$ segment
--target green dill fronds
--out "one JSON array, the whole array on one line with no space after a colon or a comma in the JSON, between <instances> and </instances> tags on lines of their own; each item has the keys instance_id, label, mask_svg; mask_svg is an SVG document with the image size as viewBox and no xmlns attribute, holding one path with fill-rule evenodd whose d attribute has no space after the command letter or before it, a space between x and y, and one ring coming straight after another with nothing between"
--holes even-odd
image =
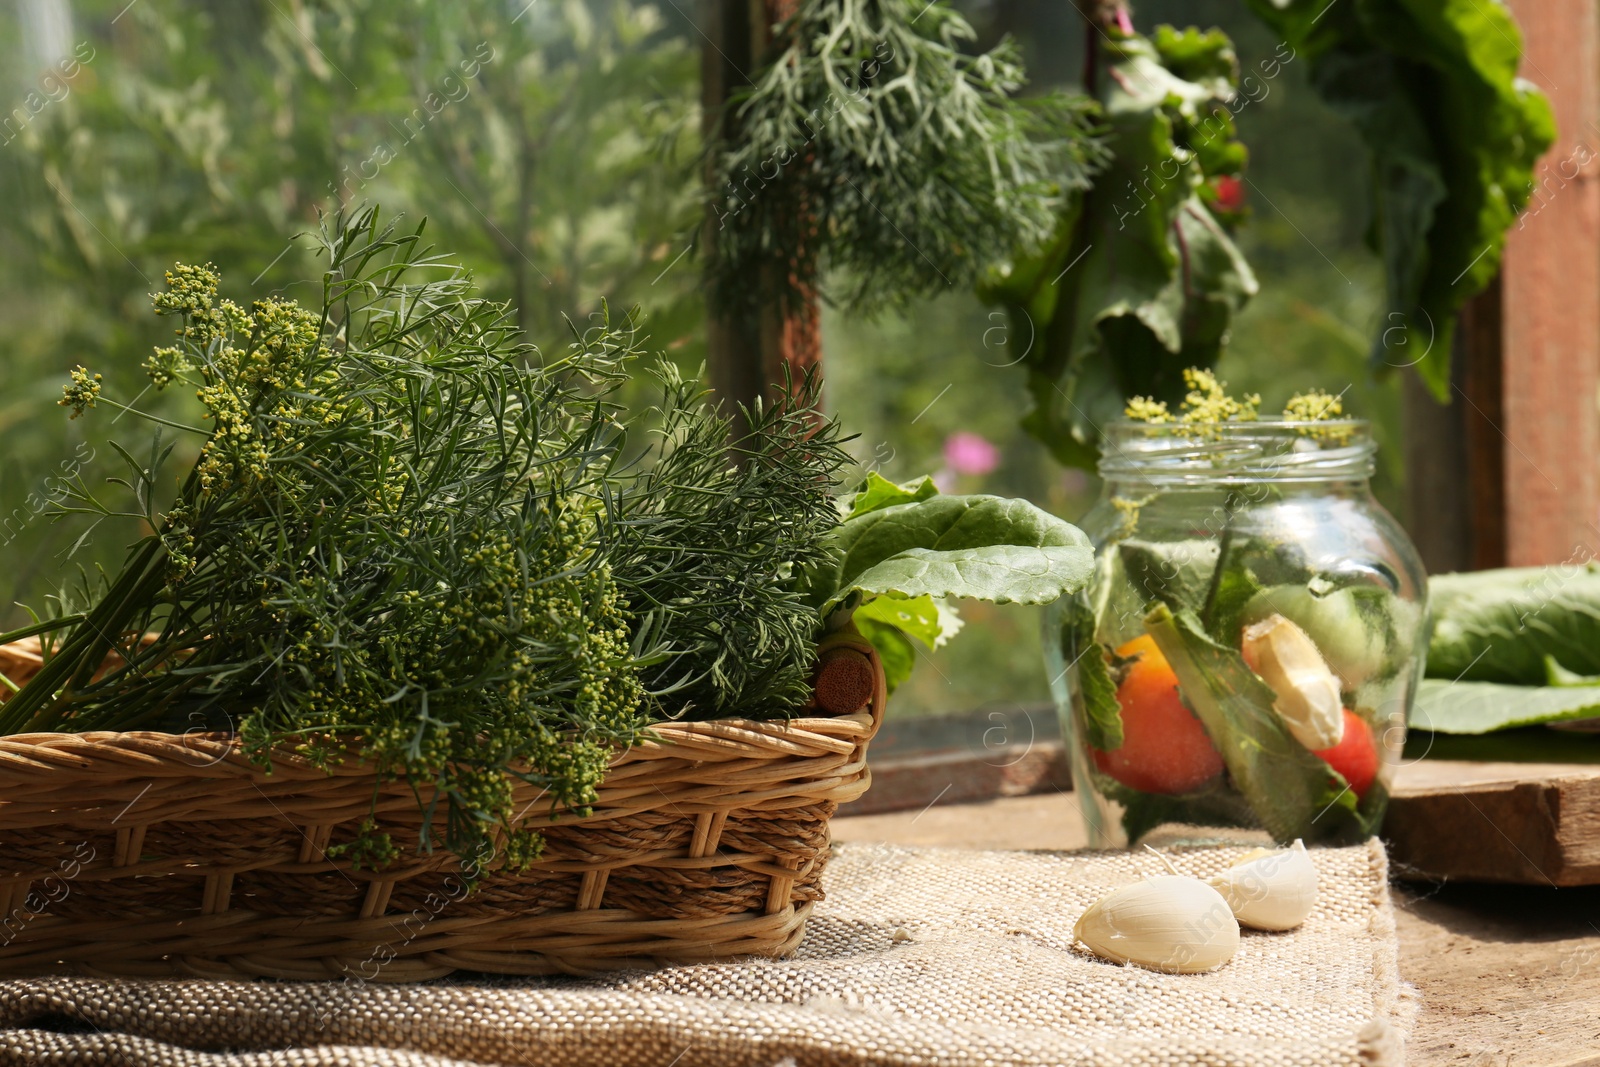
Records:
<instances>
[{"instance_id":1,"label":"green dill fronds","mask_svg":"<svg viewBox=\"0 0 1600 1067\"><path fill-rule=\"evenodd\" d=\"M980 56L961 49L976 36L970 25L942 0L801 0L793 16L776 29L769 61L748 91L731 99L723 119L725 142L715 148L712 205L717 218L712 295L724 307L816 291L821 268L836 270L838 300L852 309L877 309L971 283L990 267L1051 238L1062 198L1086 184L1105 158L1095 125L1098 111L1087 97L1053 94L1018 100L1025 78L1018 48L1009 38Z\"/></svg>"},{"instance_id":2,"label":"green dill fronds","mask_svg":"<svg viewBox=\"0 0 1600 1067\"><path fill-rule=\"evenodd\" d=\"M513 786L523 780L543 789L551 806L580 808L592 802L613 750L639 738L649 711L633 650L634 620L605 555L608 483L621 444L613 393L633 342L608 329L580 340L566 356L540 361L501 306L473 298L463 272L368 211L334 219L321 236L328 261L319 308L268 298L245 309L220 297L214 268L176 266L154 307L180 320L176 346L158 351L148 369L154 385L194 388L210 426L198 460L164 513L154 501L162 452L140 463L123 451L151 529L84 620L62 619L65 636L44 671L0 708L0 730L187 728L198 720L236 729L258 759L287 744L326 766L358 755L426 797L421 848L442 844L463 856L517 831ZM79 369L66 396L78 408L92 406L100 383ZM85 490L68 510L107 513ZM360 846L367 861L385 850Z\"/></svg>"},{"instance_id":3,"label":"green dill fronds","mask_svg":"<svg viewBox=\"0 0 1600 1067\"><path fill-rule=\"evenodd\" d=\"M841 445L837 423L817 419L817 383L809 378L781 404L758 402L736 421L711 409L699 381L686 381L671 364L655 368L663 399L650 415L651 439L638 476L619 490L616 500L616 542L610 553L619 588L641 620L640 632L662 635L644 682L665 713L703 719L731 713L752 717L788 714L807 699L819 619L799 588L799 576L827 561L822 539L839 521L834 492L839 473L851 460ZM731 436L735 424L749 428L740 436Z\"/></svg>"}]
</instances>

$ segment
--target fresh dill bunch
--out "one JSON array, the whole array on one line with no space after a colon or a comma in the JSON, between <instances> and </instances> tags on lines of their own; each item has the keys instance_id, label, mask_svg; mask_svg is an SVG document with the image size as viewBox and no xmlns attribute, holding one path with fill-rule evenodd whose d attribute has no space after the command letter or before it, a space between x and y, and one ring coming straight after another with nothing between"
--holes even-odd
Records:
<instances>
[{"instance_id":1,"label":"fresh dill bunch","mask_svg":"<svg viewBox=\"0 0 1600 1067\"><path fill-rule=\"evenodd\" d=\"M717 218L712 295L723 306L816 290L821 266L837 271L839 301L852 309L875 310L974 282L988 267L1049 239L1057 224L1057 211L1067 191L1084 188L1105 157L1094 126L1096 106L1085 96L1056 94L1018 100L1025 76L1016 44L1008 39L984 55L969 55L960 48L976 36L968 22L941 0L801 0L793 16L777 27L769 61L748 90L730 99L724 119L725 143L714 147L712 205Z\"/></svg>"},{"instance_id":2,"label":"fresh dill bunch","mask_svg":"<svg viewBox=\"0 0 1600 1067\"><path fill-rule=\"evenodd\" d=\"M648 415L650 440L635 475L618 486L614 509L616 544L607 551L620 590L639 617L640 642L653 637L657 659L643 677L664 715L700 718L723 716L768 717L790 713L807 698L820 620L815 608L802 596L799 577L829 561L823 538L840 520L834 497L840 471L852 461L840 442L837 423L819 417L814 378L785 393L787 400L741 408L737 421L713 409L699 380L685 380L674 365L663 362L655 368L663 399Z\"/></svg>"},{"instance_id":3,"label":"fresh dill bunch","mask_svg":"<svg viewBox=\"0 0 1600 1067\"><path fill-rule=\"evenodd\" d=\"M420 818L373 817L337 853L360 865L386 864L411 846L525 867L542 847L512 803L518 781L537 785L553 810L586 808L617 750L636 743L654 717L785 716L806 701L821 617L801 591L802 577L831 559L824 539L840 523L833 492L848 461L835 424L818 416L816 382L805 381L782 401L724 415L668 362L656 367L662 403L631 419L613 399L638 351L634 324L604 322L577 336L565 356L545 358L523 343L506 307L474 298L465 273L368 209L332 219L320 236L328 259L318 308L270 297L245 307L220 297L215 267L177 265L153 305L178 323L174 344L157 348L144 366L155 388L193 388L209 427L186 427L101 396L98 378L80 367L63 391L74 414L101 405L132 411L161 425L148 459L125 458L138 512L114 511L79 482L66 513L142 517L152 532L133 546L122 571L27 631L44 634L53 653L38 675L0 707L0 731L230 728L263 763L288 746L322 767L357 758L416 789ZM198 458L165 510L156 505L167 428L204 437Z\"/></svg>"},{"instance_id":4,"label":"fresh dill bunch","mask_svg":"<svg viewBox=\"0 0 1600 1067\"><path fill-rule=\"evenodd\" d=\"M153 503L163 450L138 463L124 450L141 513L152 528L93 607L40 625L66 633L40 673L0 708L0 731L182 728L197 722L235 728L258 758L288 744L326 765L355 755L414 786L424 807L415 846L477 856L494 839L525 864L538 845L515 821L511 792L518 779L536 784L556 809L590 804L615 748L635 742L646 724L644 687L633 650L634 618L604 552L607 486L623 437L612 395L633 342L606 328L579 338L568 355L538 363L503 306L475 299L463 271L421 246L421 229L404 234L367 209L324 226L322 304L313 311L274 297L245 308L219 297L213 268L178 266L153 302L179 323L176 344L158 350L146 367L154 384L194 387L210 423L198 460L164 513ZM65 399L111 405L85 373L75 375ZM393 855L393 844L364 836L350 851L356 860ZM84 489L69 510L102 517L113 513Z\"/></svg>"}]
</instances>

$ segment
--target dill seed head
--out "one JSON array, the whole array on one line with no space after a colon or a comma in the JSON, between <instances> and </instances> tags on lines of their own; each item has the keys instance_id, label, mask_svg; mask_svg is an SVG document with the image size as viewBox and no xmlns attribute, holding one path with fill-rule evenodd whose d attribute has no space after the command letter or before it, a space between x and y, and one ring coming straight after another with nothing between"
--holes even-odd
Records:
<instances>
[{"instance_id":1,"label":"dill seed head","mask_svg":"<svg viewBox=\"0 0 1600 1067\"><path fill-rule=\"evenodd\" d=\"M70 418L74 419L83 415L87 409L95 407L102 388L103 375L92 374L84 367L80 365L71 371L69 384L63 387L63 396L57 405L72 407Z\"/></svg>"},{"instance_id":2,"label":"dill seed head","mask_svg":"<svg viewBox=\"0 0 1600 1067\"><path fill-rule=\"evenodd\" d=\"M1257 419L1261 397L1257 394L1247 394L1240 400L1227 394L1225 382L1220 381L1213 372L1199 368L1186 368L1183 373L1189 391L1184 399L1182 420L1186 423L1198 425L1216 424L1230 420L1251 421Z\"/></svg>"}]
</instances>

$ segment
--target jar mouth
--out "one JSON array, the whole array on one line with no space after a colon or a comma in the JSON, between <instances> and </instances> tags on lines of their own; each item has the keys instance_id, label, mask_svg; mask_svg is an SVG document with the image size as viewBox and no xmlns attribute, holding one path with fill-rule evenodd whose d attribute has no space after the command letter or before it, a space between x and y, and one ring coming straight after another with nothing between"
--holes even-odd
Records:
<instances>
[{"instance_id":1,"label":"jar mouth","mask_svg":"<svg viewBox=\"0 0 1600 1067\"><path fill-rule=\"evenodd\" d=\"M1134 479L1165 485L1226 485L1265 481L1296 482L1365 479L1372 475L1376 450L1369 420L1352 418L1320 421L1280 419L1238 420L1210 424L1152 423L1123 419L1105 425L1098 471L1107 480Z\"/></svg>"}]
</instances>

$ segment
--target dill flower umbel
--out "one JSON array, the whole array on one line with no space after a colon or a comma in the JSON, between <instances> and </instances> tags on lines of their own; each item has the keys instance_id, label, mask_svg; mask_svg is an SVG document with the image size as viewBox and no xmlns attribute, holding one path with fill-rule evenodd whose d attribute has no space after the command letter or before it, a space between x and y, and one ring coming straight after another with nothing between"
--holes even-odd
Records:
<instances>
[{"instance_id":1,"label":"dill flower umbel","mask_svg":"<svg viewBox=\"0 0 1600 1067\"><path fill-rule=\"evenodd\" d=\"M1240 399L1228 394L1225 382L1220 381L1213 371L1192 367L1182 371L1188 391L1181 405L1181 415L1174 417L1166 402L1143 396L1131 397L1125 408L1125 415L1130 419L1156 425L1177 422L1198 429L1230 421L1253 421L1257 419L1261 402L1259 394L1246 394Z\"/></svg>"},{"instance_id":2,"label":"dill flower umbel","mask_svg":"<svg viewBox=\"0 0 1600 1067\"><path fill-rule=\"evenodd\" d=\"M1213 372L1197 368L1188 368L1182 373L1190 390L1184 399L1182 421L1192 424L1214 424L1230 420L1251 421L1257 419L1261 399L1259 394L1245 394L1242 399L1235 399L1226 392L1226 383L1219 380Z\"/></svg>"},{"instance_id":3,"label":"dill flower umbel","mask_svg":"<svg viewBox=\"0 0 1600 1067\"><path fill-rule=\"evenodd\" d=\"M1313 389L1291 397L1284 409L1284 418L1298 421L1315 423L1337 420L1343 417L1343 409L1340 396ZM1346 428L1313 426L1301 428L1302 435L1339 444L1347 443L1350 437L1350 430Z\"/></svg>"},{"instance_id":4,"label":"dill flower umbel","mask_svg":"<svg viewBox=\"0 0 1600 1067\"><path fill-rule=\"evenodd\" d=\"M1285 406L1283 413L1285 418L1300 421L1320 421L1340 418L1343 413L1342 403L1339 396L1319 390L1311 390L1293 395Z\"/></svg>"},{"instance_id":5,"label":"dill flower umbel","mask_svg":"<svg viewBox=\"0 0 1600 1067\"><path fill-rule=\"evenodd\" d=\"M1124 414L1130 419L1155 424L1160 424L1175 421L1165 401L1159 401L1143 396L1135 396L1128 401Z\"/></svg>"},{"instance_id":6,"label":"dill flower umbel","mask_svg":"<svg viewBox=\"0 0 1600 1067\"><path fill-rule=\"evenodd\" d=\"M84 367L80 365L71 371L69 384L63 387L63 398L56 403L61 406L67 406L73 409L70 417L74 419L84 414L87 409L95 407L102 388L102 374L92 374Z\"/></svg>"}]
</instances>

